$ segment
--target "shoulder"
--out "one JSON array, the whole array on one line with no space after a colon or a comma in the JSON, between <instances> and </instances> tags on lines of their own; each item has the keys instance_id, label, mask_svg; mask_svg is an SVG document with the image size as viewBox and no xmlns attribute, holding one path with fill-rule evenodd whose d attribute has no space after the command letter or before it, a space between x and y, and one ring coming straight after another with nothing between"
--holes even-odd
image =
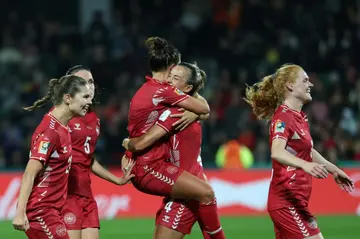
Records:
<instances>
[{"instance_id":1,"label":"shoulder","mask_svg":"<svg viewBox=\"0 0 360 239\"><path fill-rule=\"evenodd\" d=\"M89 119L94 120L99 120L99 117L95 111L92 111L86 114L86 115Z\"/></svg>"},{"instance_id":2,"label":"shoulder","mask_svg":"<svg viewBox=\"0 0 360 239\"><path fill-rule=\"evenodd\" d=\"M43 141L50 142L53 144L54 144L58 141L59 137L57 130L53 128L46 127L39 125L39 126L35 131L33 134L32 139L33 143L35 143L39 140Z\"/></svg>"},{"instance_id":3,"label":"shoulder","mask_svg":"<svg viewBox=\"0 0 360 239\"><path fill-rule=\"evenodd\" d=\"M282 122L290 123L293 116L292 117L292 112L288 110L288 108L283 106L279 106L275 112L274 115L271 120L271 123Z\"/></svg>"}]
</instances>

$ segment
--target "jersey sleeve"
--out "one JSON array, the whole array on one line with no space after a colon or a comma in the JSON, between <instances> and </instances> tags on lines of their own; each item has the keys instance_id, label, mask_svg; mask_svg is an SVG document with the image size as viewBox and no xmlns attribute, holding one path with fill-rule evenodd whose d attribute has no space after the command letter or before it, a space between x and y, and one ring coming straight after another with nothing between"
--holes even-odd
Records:
<instances>
[{"instance_id":1,"label":"jersey sleeve","mask_svg":"<svg viewBox=\"0 0 360 239\"><path fill-rule=\"evenodd\" d=\"M50 129L36 135L34 135L33 140L31 144L31 148L29 158L32 159L37 160L43 163L44 164L46 164L50 158L53 152L55 151L57 142L57 135L54 131Z\"/></svg>"},{"instance_id":2,"label":"jersey sleeve","mask_svg":"<svg viewBox=\"0 0 360 239\"><path fill-rule=\"evenodd\" d=\"M281 138L287 141L288 141L291 136L293 132L293 128L291 124L292 121L290 117L285 114L281 114L273 119L271 124L270 127L270 131L271 141L275 139L276 138Z\"/></svg>"},{"instance_id":3,"label":"jersey sleeve","mask_svg":"<svg viewBox=\"0 0 360 239\"><path fill-rule=\"evenodd\" d=\"M164 86L158 89L155 93L153 97L153 99L157 99L158 102L161 102L161 104L170 105L175 105L186 99L190 97L190 96L184 93L175 87L168 85L169 86Z\"/></svg>"},{"instance_id":4,"label":"jersey sleeve","mask_svg":"<svg viewBox=\"0 0 360 239\"><path fill-rule=\"evenodd\" d=\"M170 117L171 114L175 114L179 113L178 108L174 107L175 108L170 108L166 110L160 115L156 124L162 128L167 132L169 132L172 130L173 126L172 125L180 118L174 118Z\"/></svg>"},{"instance_id":5,"label":"jersey sleeve","mask_svg":"<svg viewBox=\"0 0 360 239\"><path fill-rule=\"evenodd\" d=\"M125 152L125 156L130 159L134 158L133 157L133 156L132 152L131 152L127 150Z\"/></svg>"}]
</instances>

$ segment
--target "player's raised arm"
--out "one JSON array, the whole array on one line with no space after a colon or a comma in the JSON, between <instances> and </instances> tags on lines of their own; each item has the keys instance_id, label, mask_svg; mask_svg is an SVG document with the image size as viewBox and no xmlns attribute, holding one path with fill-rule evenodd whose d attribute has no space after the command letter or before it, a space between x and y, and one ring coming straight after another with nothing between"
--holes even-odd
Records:
<instances>
[{"instance_id":1,"label":"player's raised arm","mask_svg":"<svg viewBox=\"0 0 360 239\"><path fill-rule=\"evenodd\" d=\"M151 127L147 133L139 137L128 139L129 138L124 139L122 144L124 148L125 148L131 152L138 152L143 150L150 146L167 134L167 131L161 127L157 125L155 125Z\"/></svg>"},{"instance_id":2,"label":"player's raised arm","mask_svg":"<svg viewBox=\"0 0 360 239\"><path fill-rule=\"evenodd\" d=\"M210 113L210 108L207 102L199 99L197 99L194 97L190 97L186 99L177 104L178 106L187 110L195 113L199 115L203 114L207 114Z\"/></svg>"}]
</instances>

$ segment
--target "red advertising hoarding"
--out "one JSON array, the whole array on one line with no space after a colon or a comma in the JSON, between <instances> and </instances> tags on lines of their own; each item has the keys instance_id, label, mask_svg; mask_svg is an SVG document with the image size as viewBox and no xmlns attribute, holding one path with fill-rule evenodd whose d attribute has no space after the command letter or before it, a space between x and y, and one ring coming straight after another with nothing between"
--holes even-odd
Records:
<instances>
[{"instance_id":1,"label":"red advertising hoarding","mask_svg":"<svg viewBox=\"0 0 360 239\"><path fill-rule=\"evenodd\" d=\"M271 173L270 170L242 171L207 171L206 173L210 182L216 193L219 210L221 215L235 216L248 215L257 215L266 213L267 196ZM144 194L139 192L130 185L120 187L111 184L93 175L92 180L92 188L98 204L101 218L128 217L153 217L160 204L161 198ZM349 194L340 190L331 177L324 180L313 180L313 191L310 203L310 208L314 214L356 214L360 215L360 169L349 169L345 171L354 179L356 188L354 192ZM16 201L20 186L21 173L2 173L0 176L0 220L9 219L13 218L15 211ZM121 171L115 171L114 174L121 175Z\"/></svg>"}]
</instances>

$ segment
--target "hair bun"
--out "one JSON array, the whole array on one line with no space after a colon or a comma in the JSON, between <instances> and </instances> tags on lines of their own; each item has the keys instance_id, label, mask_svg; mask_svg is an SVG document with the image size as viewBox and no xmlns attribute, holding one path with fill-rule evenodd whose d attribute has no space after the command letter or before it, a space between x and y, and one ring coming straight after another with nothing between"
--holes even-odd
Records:
<instances>
[{"instance_id":1,"label":"hair bun","mask_svg":"<svg viewBox=\"0 0 360 239\"><path fill-rule=\"evenodd\" d=\"M145 42L146 47L151 51L154 50L156 51L164 49L167 45L168 47L168 43L165 39L158 37L149 37Z\"/></svg>"}]
</instances>

